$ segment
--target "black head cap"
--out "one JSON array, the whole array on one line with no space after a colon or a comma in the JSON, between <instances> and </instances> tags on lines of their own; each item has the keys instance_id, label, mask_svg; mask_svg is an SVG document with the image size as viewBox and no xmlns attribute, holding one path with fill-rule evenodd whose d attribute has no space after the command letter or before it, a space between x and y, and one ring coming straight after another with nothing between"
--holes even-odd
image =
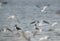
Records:
<instances>
[{"instance_id":1,"label":"black head cap","mask_svg":"<svg viewBox=\"0 0 60 41\"><path fill-rule=\"evenodd\" d=\"M17 24L15 24L15 27L17 27Z\"/></svg>"}]
</instances>

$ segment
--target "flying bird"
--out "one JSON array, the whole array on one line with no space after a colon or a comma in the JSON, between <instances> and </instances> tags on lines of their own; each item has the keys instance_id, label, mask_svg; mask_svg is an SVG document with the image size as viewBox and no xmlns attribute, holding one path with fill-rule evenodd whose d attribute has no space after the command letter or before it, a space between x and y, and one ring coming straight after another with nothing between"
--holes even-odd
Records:
<instances>
[{"instance_id":1,"label":"flying bird","mask_svg":"<svg viewBox=\"0 0 60 41\"><path fill-rule=\"evenodd\" d=\"M8 31L13 32L11 29L7 28L2 28L4 29L0 29L0 32L4 31L2 32L7 32Z\"/></svg>"},{"instance_id":2,"label":"flying bird","mask_svg":"<svg viewBox=\"0 0 60 41\"><path fill-rule=\"evenodd\" d=\"M49 22L44 20L43 21L44 23L49 24Z\"/></svg>"},{"instance_id":3,"label":"flying bird","mask_svg":"<svg viewBox=\"0 0 60 41\"><path fill-rule=\"evenodd\" d=\"M33 24L37 21L34 21L29 24Z\"/></svg>"},{"instance_id":4,"label":"flying bird","mask_svg":"<svg viewBox=\"0 0 60 41\"><path fill-rule=\"evenodd\" d=\"M11 29L7 28L6 28L8 31L13 32Z\"/></svg>"},{"instance_id":5,"label":"flying bird","mask_svg":"<svg viewBox=\"0 0 60 41\"><path fill-rule=\"evenodd\" d=\"M58 24L58 22L54 22L51 26L54 26Z\"/></svg>"},{"instance_id":6,"label":"flying bird","mask_svg":"<svg viewBox=\"0 0 60 41\"><path fill-rule=\"evenodd\" d=\"M51 23L49 23L49 22L45 20L40 20L42 21L37 21L37 25L39 26L43 26Z\"/></svg>"}]
</instances>

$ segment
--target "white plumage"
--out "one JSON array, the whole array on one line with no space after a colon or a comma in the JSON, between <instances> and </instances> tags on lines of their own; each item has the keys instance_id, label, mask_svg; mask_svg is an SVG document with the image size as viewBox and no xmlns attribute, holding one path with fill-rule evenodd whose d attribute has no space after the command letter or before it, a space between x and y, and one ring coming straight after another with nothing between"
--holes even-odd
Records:
<instances>
[{"instance_id":1,"label":"white plumage","mask_svg":"<svg viewBox=\"0 0 60 41\"><path fill-rule=\"evenodd\" d=\"M11 16L9 16L8 19L12 18L13 19L16 17L13 15Z\"/></svg>"},{"instance_id":2,"label":"white plumage","mask_svg":"<svg viewBox=\"0 0 60 41\"><path fill-rule=\"evenodd\" d=\"M56 26L54 25L58 24L58 22L54 22L51 26Z\"/></svg>"},{"instance_id":3,"label":"white plumage","mask_svg":"<svg viewBox=\"0 0 60 41\"><path fill-rule=\"evenodd\" d=\"M46 11L44 10L49 6L44 6L42 10L40 11L42 12Z\"/></svg>"},{"instance_id":4,"label":"white plumage","mask_svg":"<svg viewBox=\"0 0 60 41\"><path fill-rule=\"evenodd\" d=\"M46 37L42 37L38 40L42 41L40 40L46 40L50 37L48 36L44 36Z\"/></svg>"}]
</instances>

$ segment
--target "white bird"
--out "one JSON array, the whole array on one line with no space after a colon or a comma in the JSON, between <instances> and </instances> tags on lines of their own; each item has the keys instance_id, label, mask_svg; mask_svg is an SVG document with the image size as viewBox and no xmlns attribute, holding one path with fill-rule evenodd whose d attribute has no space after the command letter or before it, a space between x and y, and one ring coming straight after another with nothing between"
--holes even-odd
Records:
<instances>
[{"instance_id":1,"label":"white bird","mask_svg":"<svg viewBox=\"0 0 60 41\"><path fill-rule=\"evenodd\" d=\"M44 25L42 19L39 23L39 21L37 22L37 26L43 26Z\"/></svg>"},{"instance_id":2,"label":"white bird","mask_svg":"<svg viewBox=\"0 0 60 41\"><path fill-rule=\"evenodd\" d=\"M19 24L20 22L16 15L12 15L8 17L7 20L12 19L16 19L16 20Z\"/></svg>"},{"instance_id":3,"label":"white bird","mask_svg":"<svg viewBox=\"0 0 60 41\"><path fill-rule=\"evenodd\" d=\"M49 39L49 36L44 36L46 37L42 37L39 39L40 41Z\"/></svg>"},{"instance_id":4,"label":"white bird","mask_svg":"<svg viewBox=\"0 0 60 41\"><path fill-rule=\"evenodd\" d=\"M44 6L42 10L40 11L43 12L47 9L45 8L48 8L48 6Z\"/></svg>"},{"instance_id":5,"label":"white bird","mask_svg":"<svg viewBox=\"0 0 60 41\"><path fill-rule=\"evenodd\" d=\"M57 29L50 29L52 28L48 29L48 31L60 31ZM55 23L52 23L51 27L52 25L52 27L58 24L58 22L53 22Z\"/></svg>"},{"instance_id":6,"label":"white bird","mask_svg":"<svg viewBox=\"0 0 60 41\"><path fill-rule=\"evenodd\" d=\"M43 26L48 24L50 23L44 20L42 20L36 24L39 26Z\"/></svg>"},{"instance_id":7,"label":"white bird","mask_svg":"<svg viewBox=\"0 0 60 41\"><path fill-rule=\"evenodd\" d=\"M54 22L51 26L54 26L58 24L58 22Z\"/></svg>"},{"instance_id":8,"label":"white bird","mask_svg":"<svg viewBox=\"0 0 60 41\"><path fill-rule=\"evenodd\" d=\"M8 19L12 18L13 19L16 17L13 15L11 16L9 16Z\"/></svg>"}]
</instances>

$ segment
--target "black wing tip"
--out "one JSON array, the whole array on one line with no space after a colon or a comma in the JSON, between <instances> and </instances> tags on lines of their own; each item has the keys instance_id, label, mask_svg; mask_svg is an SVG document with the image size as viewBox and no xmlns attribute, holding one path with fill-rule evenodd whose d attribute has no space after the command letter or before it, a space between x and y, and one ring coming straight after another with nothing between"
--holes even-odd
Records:
<instances>
[{"instance_id":1,"label":"black wing tip","mask_svg":"<svg viewBox=\"0 0 60 41\"><path fill-rule=\"evenodd\" d=\"M29 24L33 24L37 21L34 21Z\"/></svg>"},{"instance_id":2,"label":"black wing tip","mask_svg":"<svg viewBox=\"0 0 60 41\"><path fill-rule=\"evenodd\" d=\"M48 21L44 20L42 21L45 23L50 24Z\"/></svg>"}]
</instances>

